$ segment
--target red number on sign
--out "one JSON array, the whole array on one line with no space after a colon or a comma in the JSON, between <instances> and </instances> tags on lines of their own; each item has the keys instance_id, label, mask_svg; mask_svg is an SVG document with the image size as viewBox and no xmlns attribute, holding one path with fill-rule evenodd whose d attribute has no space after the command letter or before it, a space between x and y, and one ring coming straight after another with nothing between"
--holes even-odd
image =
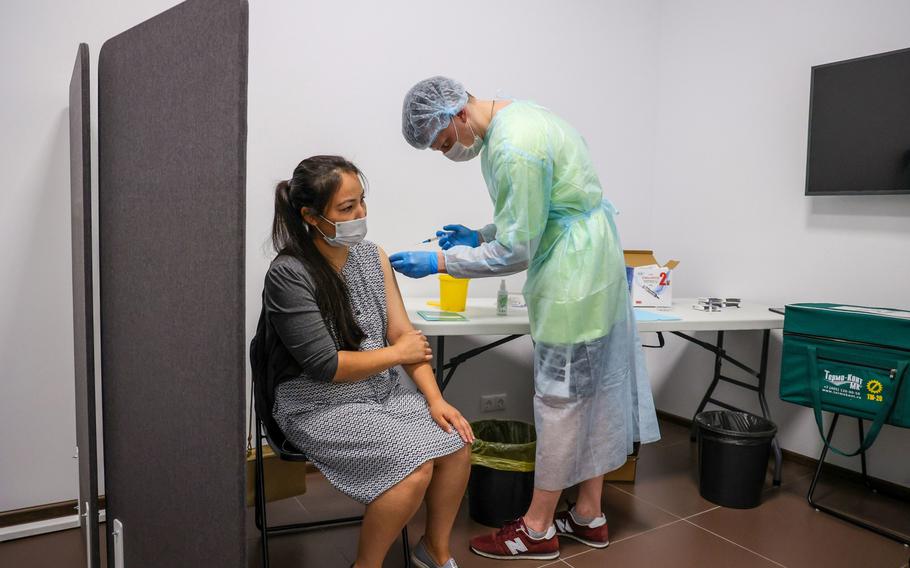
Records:
<instances>
[{"instance_id":1,"label":"red number on sign","mask_svg":"<svg viewBox=\"0 0 910 568\"><path fill-rule=\"evenodd\" d=\"M664 286L668 285L667 278L667 273L665 272L661 272L660 275L660 280L659 284L660 286Z\"/></svg>"}]
</instances>

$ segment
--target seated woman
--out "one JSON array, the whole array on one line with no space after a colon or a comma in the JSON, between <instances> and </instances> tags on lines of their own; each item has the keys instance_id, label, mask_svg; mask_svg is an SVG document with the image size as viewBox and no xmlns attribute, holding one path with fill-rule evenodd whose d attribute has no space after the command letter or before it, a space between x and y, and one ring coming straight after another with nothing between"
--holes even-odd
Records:
<instances>
[{"instance_id":1,"label":"seated woman","mask_svg":"<svg viewBox=\"0 0 910 568\"><path fill-rule=\"evenodd\" d=\"M301 161L290 180L277 184L272 239L277 255L266 274L264 300L266 314L282 345L269 358L269 364L287 367L277 374L273 417L289 441L306 454L334 487L366 506L355 567L378 567L403 527L425 499L427 507L426 532L411 556L420 568L454 567L449 547L451 529L467 484L472 430L460 412L443 400L429 362L433 356L426 338L410 324L386 253L376 245L366 240L366 205L361 171L349 161L337 156L316 156ZM419 389L419 394L399 384L398 365L402 365Z\"/></svg>"}]
</instances>

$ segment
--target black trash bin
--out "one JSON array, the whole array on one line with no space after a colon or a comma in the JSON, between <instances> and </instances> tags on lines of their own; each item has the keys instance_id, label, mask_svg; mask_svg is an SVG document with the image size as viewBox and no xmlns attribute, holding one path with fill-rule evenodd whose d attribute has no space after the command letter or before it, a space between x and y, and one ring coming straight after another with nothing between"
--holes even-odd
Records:
<instances>
[{"instance_id":1,"label":"black trash bin","mask_svg":"<svg viewBox=\"0 0 910 568\"><path fill-rule=\"evenodd\" d=\"M725 411L700 412L695 419L697 426L699 486L701 496L716 504L733 508L752 508L760 504L772 441L777 431L776 424L752 413Z\"/></svg>"},{"instance_id":2,"label":"black trash bin","mask_svg":"<svg viewBox=\"0 0 910 568\"><path fill-rule=\"evenodd\" d=\"M469 515L474 521L497 529L507 522L517 519L525 513L531 501L534 482L534 463L536 448L536 432L534 426L525 422L505 420L486 420L471 423L476 438L472 448L471 471L468 487Z\"/></svg>"}]
</instances>

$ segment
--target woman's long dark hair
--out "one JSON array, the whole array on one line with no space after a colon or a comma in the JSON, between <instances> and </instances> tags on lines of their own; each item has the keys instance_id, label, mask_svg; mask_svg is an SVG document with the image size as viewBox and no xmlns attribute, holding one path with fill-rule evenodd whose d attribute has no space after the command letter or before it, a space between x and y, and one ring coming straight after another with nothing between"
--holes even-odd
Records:
<instances>
[{"instance_id":1,"label":"woman's long dark hair","mask_svg":"<svg viewBox=\"0 0 910 568\"><path fill-rule=\"evenodd\" d=\"M313 240L322 236L301 217L301 208L306 208L315 215L324 215L332 198L341 185L343 172L354 174L364 181L363 174L354 164L339 156L314 156L304 160L297 165L290 180L280 182L276 187L274 216L272 230L272 241L275 251L280 255L291 255L303 262L309 269L317 288L316 301L326 325L335 330L343 348L347 350L358 350L365 335L353 317L348 289L339 275L317 248Z\"/></svg>"}]
</instances>

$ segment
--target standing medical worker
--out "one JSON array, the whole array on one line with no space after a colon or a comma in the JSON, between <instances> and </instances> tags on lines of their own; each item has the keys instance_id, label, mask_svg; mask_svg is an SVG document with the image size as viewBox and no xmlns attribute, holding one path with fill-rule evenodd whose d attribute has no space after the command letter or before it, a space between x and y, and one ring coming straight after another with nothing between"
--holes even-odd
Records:
<instances>
[{"instance_id":1,"label":"standing medical worker","mask_svg":"<svg viewBox=\"0 0 910 568\"><path fill-rule=\"evenodd\" d=\"M460 225L447 225L438 233L441 252L413 251L391 255L392 268L415 279L440 272L463 278L502 276L528 270L524 293L528 306L534 350L534 404L537 441L534 496L526 514L493 534L472 538L471 549L484 557L550 559L559 557L558 536L569 537L599 549L609 545L607 523L601 507L603 475L623 465L635 442L649 443L659 439L657 420L626 281L623 254L614 221L615 209L604 197L584 140L572 126L542 107L523 101L480 100L470 95L458 81L443 77L434 77L417 83L405 96L402 114L403 137L415 148L437 150L453 161L465 161L481 155L481 170L494 206L494 223L476 231ZM555 513L562 490L580 483L577 503L571 510Z\"/></svg>"}]
</instances>

